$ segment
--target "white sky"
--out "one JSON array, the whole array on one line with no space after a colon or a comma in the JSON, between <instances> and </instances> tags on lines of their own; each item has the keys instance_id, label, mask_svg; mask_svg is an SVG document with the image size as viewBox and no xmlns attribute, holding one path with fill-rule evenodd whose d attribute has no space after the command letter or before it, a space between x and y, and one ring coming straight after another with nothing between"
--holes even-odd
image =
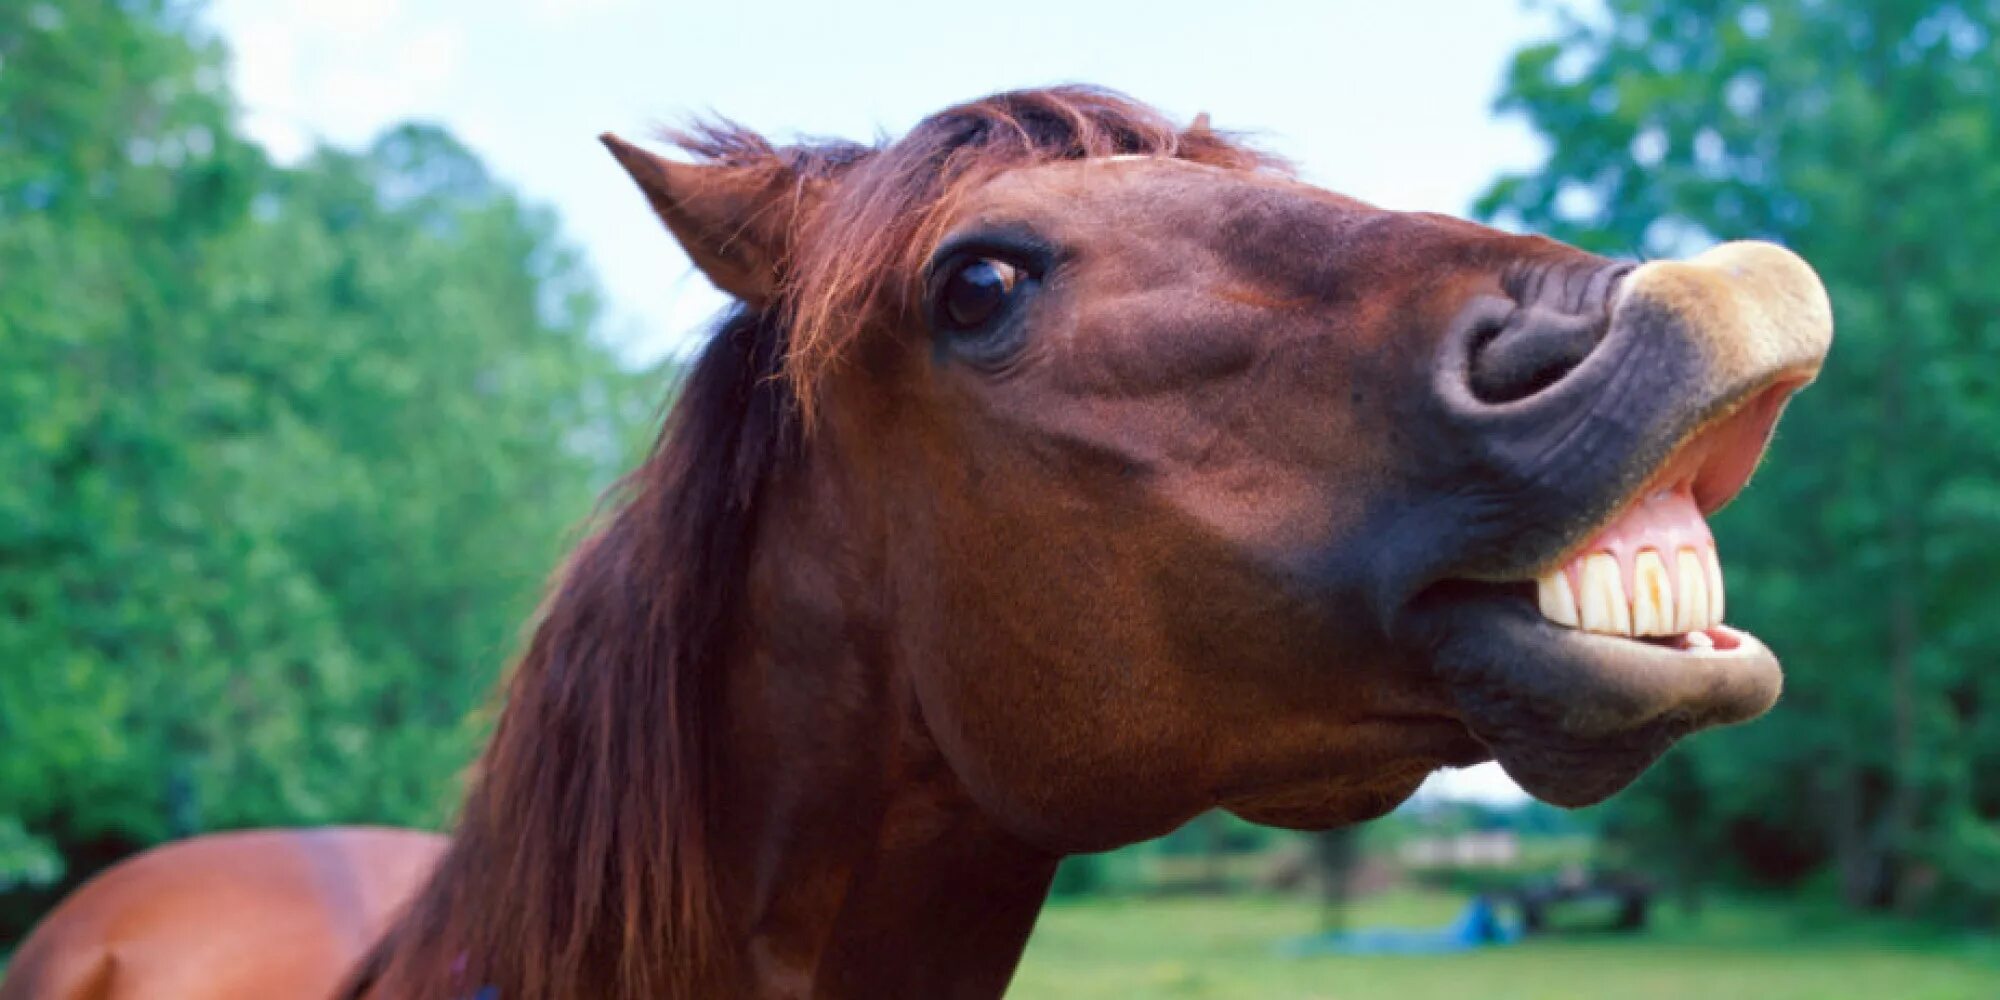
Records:
<instances>
[{"instance_id":1,"label":"white sky","mask_svg":"<svg viewBox=\"0 0 2000 1000\"><path fill-rule=\"evenodd\" d=\"M440 121L482 156L499 177L561 213L566 237L584 250L607 292L610 338L633 358L648 358L687 343L723 301L697 276L594 137L608 129L639 140L659 124L714 110L777 137L825 135L862 139L901 130L947 104L1001 89L1077 80L1111 86L1184 117L1207 110L1219 128L1254 131L1318 183L1384 206L1461 213L1497 172L1535 164L1541 145L1519 122L1495 120L1489 110L1508 56L1521 44L1548 35L1549 17L1508 0L1343 0L1045 3L720 0L210 0L210 20L234 50L233 78L249 132L283 162L298 158L316 141L357 146L394 121L416 118ZM1521 793L1490 765L1432 779L1439 794L1513 800Z\"/></svg>"}]
</instances>

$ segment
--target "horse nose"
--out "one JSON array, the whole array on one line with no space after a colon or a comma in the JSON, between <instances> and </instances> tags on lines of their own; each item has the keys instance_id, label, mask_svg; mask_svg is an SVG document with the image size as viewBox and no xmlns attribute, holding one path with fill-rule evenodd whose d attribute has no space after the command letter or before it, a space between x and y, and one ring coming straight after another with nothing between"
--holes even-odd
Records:
<instances>
[{"instance_id":1,"label":"horse nose","mask_svg":"<svg viewBox=\"0 0 2000 1000\"><path fill-rule=\"evenodd\" d=\"M1611 267L1580 276L1549 275L1538 280L1517 281L1509 293L1513 301L1503 308L1479 310L1470 320L1467 371L1470 391L1482 404L1499 405L1526 399L1554 386L1574 370L1602 343L1610 324L1612 297L1618 280L1629 268Z\"/></svg>"},{"instance_id":2,"label":"horse nose","mask_svg":"<svg viewBox=\"0 0 2000 1000\"><path fill-rule=\"evenodd\" d=\"M1608 324L1608 315L1565 315L1538 308L1520 310L1475 344L1470 365L1470 383L1475 397L1486 404L1504 404L1529 397L1551 386L1580 364L1602 339Z\"/></svg>"}]
</instances>

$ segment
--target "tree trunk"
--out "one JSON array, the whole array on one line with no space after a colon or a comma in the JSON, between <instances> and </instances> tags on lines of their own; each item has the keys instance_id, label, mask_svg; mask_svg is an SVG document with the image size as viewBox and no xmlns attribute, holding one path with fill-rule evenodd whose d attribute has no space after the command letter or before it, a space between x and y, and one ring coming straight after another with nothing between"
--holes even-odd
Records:
<instances>
[{"instance_id":1,"label":"tree trunk","mask_svg":"<svg viewBox=\"0 0 2000 1000\"><path fill-rule=\"evenodd\" d=\"M1916 340L1904 308L1903 258L1894 247L1884 252L1881 263L1882 319L1886 328L1897 333L1890 338L1881 371L1883 486L1888 564L1886 591L1890 761L1885 773L1880 814L1868 832L1853 865L1843 871L1848 903L1873 910L1896 906L1904 859L1914 833L1918 808L1917 660L1922 640L1919 621L1922 581L1918 470L1913 464L1922 447L1914 440L1910 392Z\"/></svg>"}]
</instances>

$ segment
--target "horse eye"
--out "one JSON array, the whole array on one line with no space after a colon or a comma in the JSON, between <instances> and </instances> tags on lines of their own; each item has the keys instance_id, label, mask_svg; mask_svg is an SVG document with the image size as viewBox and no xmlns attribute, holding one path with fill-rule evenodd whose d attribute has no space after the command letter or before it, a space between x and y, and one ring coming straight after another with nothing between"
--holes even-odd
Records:
<instances>
[{"instance_id":1,"label":"horse eye","mask_svg":"<svg viewBox=\"0 0 2000 1000\"><path fill-rule=\"evenodd\" d=\"M937 315L951 329L961 331L972 330L984 326L1000 313L1017 287L1021 277L1020 269L1003 261L989 258L977 258L960 265L946 277L939 291Z\"/></svg>"}]
</instances>

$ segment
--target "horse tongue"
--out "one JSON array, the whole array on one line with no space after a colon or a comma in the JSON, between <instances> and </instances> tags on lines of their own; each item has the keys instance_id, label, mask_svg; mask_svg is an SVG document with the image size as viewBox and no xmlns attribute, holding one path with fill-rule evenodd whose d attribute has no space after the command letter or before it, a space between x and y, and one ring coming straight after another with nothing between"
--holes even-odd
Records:
<instances>
[{"instance_id":1,"label":"horse tongue","mask_svg":"<svg viewBox=\"0 0 2000 1000\"><path fill-rule=\"evenodd\" d=\"M1688 485L1656 492L1639 500L1584 546L1568 564L1538 580L1538 602L1545 617L1557 623L1587 631L1630 636L1663 636L1683 634L1721 624L1724 590L1712 536Z\"/></svg>"}]
</instances>

